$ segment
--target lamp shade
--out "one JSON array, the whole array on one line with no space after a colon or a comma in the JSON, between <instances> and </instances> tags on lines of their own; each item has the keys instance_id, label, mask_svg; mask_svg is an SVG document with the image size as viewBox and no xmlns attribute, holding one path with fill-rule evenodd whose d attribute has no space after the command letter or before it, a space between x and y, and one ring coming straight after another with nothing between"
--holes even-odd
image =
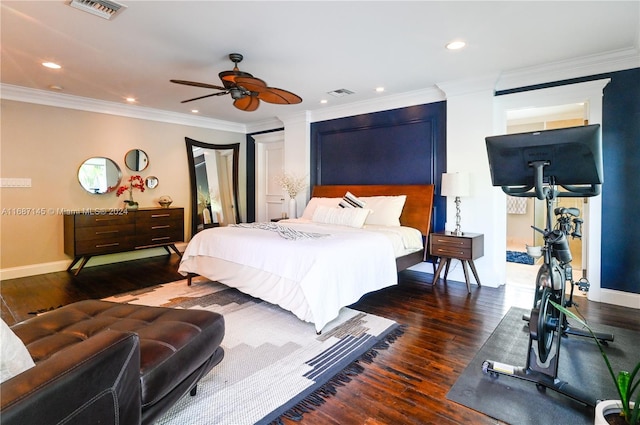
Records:
<instances>
[{"instance_id":1,"label":"lamp shade","mask_svg":"<svg viewBox=\"0 0 640 425\"><path fill-rule=\"evenodd\" d=\"M455 172L457 173L443 173L441 183L441 196L453 197L458 196L460 197L469 196L470 192L470 179L468 174Z\"/></svg>"}]
</instances>

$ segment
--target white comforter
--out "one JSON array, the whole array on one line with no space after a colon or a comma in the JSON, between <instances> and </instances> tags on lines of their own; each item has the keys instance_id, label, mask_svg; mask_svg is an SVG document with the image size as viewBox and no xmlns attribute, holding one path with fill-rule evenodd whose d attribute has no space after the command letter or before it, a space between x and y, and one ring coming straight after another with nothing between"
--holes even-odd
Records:
<instances>
[{"instance_id":1,"label":"white comforter","mask_svg":"<svg viewBox=\"0 0 640 425\"><path fill-rule=\"evenodd\" d=\"M384 229L361 229L291 220L282 224L303 232L326 234L326 237L292 240L282 238L277 232L241 227L222 227L205 230L195 235L186 248L179 270L181 274L195 273L214 279L289 310L303 320L313 322L318 332L338 315L340 308L351 304L365 294L398 283L395 259L398 245L406 246L409 242L398 242L399 235L392 236ZM261 274L252 282L242 282L235 284L233 278L223 279L224 272L202 273L208 258L214 260L217 269L226 263L233 267L240 265L265 272L294 285L286 290L299 291L307 306L290 305L290 295L283 296L283 289L270 286L262 281Z\"/></svg>"}]
</instances>

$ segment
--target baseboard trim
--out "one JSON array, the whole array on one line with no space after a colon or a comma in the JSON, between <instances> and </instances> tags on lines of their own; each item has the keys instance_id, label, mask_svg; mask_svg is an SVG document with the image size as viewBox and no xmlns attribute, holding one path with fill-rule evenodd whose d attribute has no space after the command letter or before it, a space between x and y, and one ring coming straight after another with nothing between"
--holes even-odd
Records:
<instances>
[{"instance_id":1,"label":"baseboard trim","mask_svg":"<svg viewBox=\"0 0 640 425\"><path fill-rule=\"evenodd\" d=\"M61 260L52 262L34 264L0 269L0 280L6 280L56 272L65 271L71 263L71 260ZM165 248L151 248L138 251L132 251L124 253L112 254L92 257L83 268L89 268L95 266L108 264L163 255L167 255ZM184 252L187 243L177 243L176 246L180 252Z\"/></svg>"},{"instance_id":2,"label":"baseboard trim","mask_svg":"<svg viewBox=\"0 0 640 425\"><path fill-rule=\"evenodd\" d=\"M600 297L599 302L632 308L636 309L640 309L640 294L638 294L620 291L602 288L600 290Z\"/></svg>"}]
</instances>

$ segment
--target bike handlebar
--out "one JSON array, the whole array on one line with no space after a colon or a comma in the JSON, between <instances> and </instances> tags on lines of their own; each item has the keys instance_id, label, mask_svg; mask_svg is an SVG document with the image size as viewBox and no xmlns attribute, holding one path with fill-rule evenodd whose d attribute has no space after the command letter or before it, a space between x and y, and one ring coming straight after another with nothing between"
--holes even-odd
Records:
<instances>
[{"instance_id":1,"label":"bike handlebar","mask_svg":"<svg viewBox=\"0 0 640 425\"><path fill-rule=\"evenodd\" d=\"M533 161L530 165L534 170L534 184L523 186L502 186L503 192L511 196L518 197L536 197L541 200L548 199L553 199L557 197L588 197L600 195L601 190L601 184L573 185L559 185L567 191L563 192L556 190L552 182L547 186L544 185L543 176L543 170L545 166L549 165L549 161Z\"/></svg>"}]
</instances>

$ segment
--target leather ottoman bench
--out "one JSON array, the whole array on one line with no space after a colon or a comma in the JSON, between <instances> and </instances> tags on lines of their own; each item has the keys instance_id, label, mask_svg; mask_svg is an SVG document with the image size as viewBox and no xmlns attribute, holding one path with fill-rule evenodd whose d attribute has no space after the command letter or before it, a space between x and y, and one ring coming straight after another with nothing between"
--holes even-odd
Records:
<instances>
[{"instance_id":1,"label":"leather ottoman bench","mask_svg":"<svg viewBox=\"0 0 640 425\"><path fill-rule=\"evenodd\" d=\"M180 398L189 392L194 396L197 382L223 359L224 352L221 344L225 331L224 318L220 314L203 310L186 310L115 303L95 300L88 300L74 303L15 325L11 329L24 342L36 365L61 351L66 350L107 330L138 335L139 341L139 391L130 392L140 397L141 423L146 424L152 423L164 413Z\"/></svg>"}]
</instances>

